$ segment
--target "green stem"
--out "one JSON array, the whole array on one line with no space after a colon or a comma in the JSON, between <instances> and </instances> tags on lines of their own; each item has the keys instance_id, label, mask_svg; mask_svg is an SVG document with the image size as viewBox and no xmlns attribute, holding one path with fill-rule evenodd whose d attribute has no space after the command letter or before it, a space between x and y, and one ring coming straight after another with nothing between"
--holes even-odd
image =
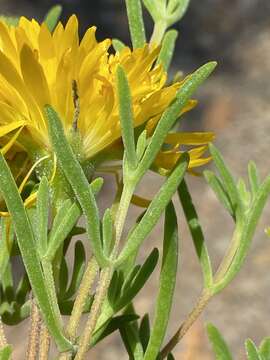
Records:
<instances>
[{"instance_id":1,"label":"green stem","mask_svg":"<svg viewBox=\"0 0 270 360\"><path fill-rule=\"evenodd\" d=\"M51 262L50 262L45 259L43 260L42 261L42 266L44 274L44 276L52 306L56 315L59 326L62 327L63 326L62 319L60 311L58 304L56 291L54 277L53 270Z\"/></svg>"},{"instance_id":2,"label":"green stem","mask_svg":"<svg viewBox=\"0 0 270 360\"><path fill-rule=\"evenodd\" d=\"M237 223L237 225L232 238L231 243L214 277L214 283L221 281L231 265L237 251L239 247L241 239L241 223L239 226Z\"/></svg>"},{"instance_id":3,"label":"green stem","mask_svg":"<svg viewBox=\"0 0 270 360\"><path fill-rule=\"evenodd\" d=\"M154 26L154 29L150 42L151 45L160 45L161 43L167 28L167 22L163 20L160 20L156 22Z\"/></svg>"},{"instance_id":4,"label":"green stem","mask_svg":"<svg viewBox=\"0 0 270 360\"><path fill-rule=\"evenodd\" d=\"M212 296L211 292L207 290L204 290L198 300L197 303L186 319L179 328L175 334L169 341L166 346L165 346L161 352L160 357L162 359L166 358L169 354L184 336L188 331L201 314L209 302Z\"/></svg>"}]
</instances>

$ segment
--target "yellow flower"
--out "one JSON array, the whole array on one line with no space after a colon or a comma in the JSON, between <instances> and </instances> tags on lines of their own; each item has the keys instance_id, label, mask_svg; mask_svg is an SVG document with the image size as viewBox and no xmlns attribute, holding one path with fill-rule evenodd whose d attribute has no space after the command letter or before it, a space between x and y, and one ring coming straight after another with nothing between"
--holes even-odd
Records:
<instances>
[{"instance_id":1,"label":"yellow flower","mask_svg":"<svg viewBox=\"0 0 270 360\"><path fill-rule=\"evenodd\" d=\"M159 48L152 48L147 45L143 48L132 51L126 47L119 53L114 54L110 51L111 41L107 39L98 43L95 37L96 27L89 28L80 42L78 34L78 22L76 16L72 16L64 28L60 22L52 34L44 23L40 25L34 20L30 21L22 17L16 27L0 22L0 141L3 153L29 152L33 147L51 153L47 124L43 109L45 104L51 104L61 116L67 136L75 125L81 137L81 149L83 159L90 159L103 152L109 152L110 147L121 140L121 136L116 91L116 78L115 73L117 65L121 64L125 70L131 87L134 116L134 127L145 124L150 135L163 112L173 100L181 82L166 87L167 76L161 66L154 66L159 52ZM206 145L212 138L212 134L180 134L170 134L166 141L170 148L160 153L155 164L157 168L168 170L172 167L179 156L179 144ZM191 151L191 167L206 163L209 159L200 160L207 147L201 147ZM190 110L196 103L191 100L184 112Z\"/></svg>"}]
</instances>

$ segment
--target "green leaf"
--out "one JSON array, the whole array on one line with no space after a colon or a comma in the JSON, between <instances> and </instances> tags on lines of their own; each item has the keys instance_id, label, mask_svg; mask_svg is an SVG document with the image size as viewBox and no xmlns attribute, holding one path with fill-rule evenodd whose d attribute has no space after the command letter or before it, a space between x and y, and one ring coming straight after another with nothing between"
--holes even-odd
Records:
<instances>
[{"instance_id":1,"label":"green leaf","mask_svg":"<svg viewBox=\"0 0 270 360\"><path fill-rule=\"evenodd\" d=\"M143 350L140 342L138 333L134 327L130 323L126 323L119 327L120 334L126 349L129 355L129 358L135 360L142 360L143 358Z\"/></svg>"},{"instance_id":2,"label":"green leaf","mask_svg":"<svg viewBox=\"0 0 270 360\"><path fill-rule=\"evenodd\" d=\"M2 216L0 225L1 229L0 246L0 285L3 278L3 277L6 273L9 262L11 250L13 243L13 230L8 218L3 218ZM9 227L9 232L8 230Z\"/></svg>"},{"instance_id":3,"label":"green leaf","mask_svg":"<svg viewBox=\"0 0 270 360\"><path fill-rule=\"evenodd\" d=\"M37 243L39 255L42 257L46 252L47 248L47 234L48 230L49 210L49 186L48 181L46 177L42 177L39 187L37 198L36 220L35 223L37 238Z\"/></svg>"},{"instance_id":4,"label":"green leaf","mask_svg":"<svg viewBox=\"0 0 270 360\"><path fill-rule=\"evenodd\" d=\"M258 171L256 165L253 161L250 161L248 165L248 169L249 181L252 195L253 199L255 195L259 188L260 184L260 179Z\"/></svg>"},{"instance_id":5,"label":"green leaf","mask_svg":"<svg viewBox=\"0 0 270 360\"><path fill-rule=\"evenodd\" d=\"M119 52L126 47L124 43L118 39L113 39L112 42L113 47L116 52Z\"/></svg>"},{"instance_id":6,"label":"green leaf","mask_svg":"<svg viewBox=\"0 0 270 360\"><path fill-rule=\"evenodd\" d=\"M144 356L144 360L155 360L157 357L165 337L172 305L177 273L178 259L178 230L177 219L174 207L170 202L166 209L165 216L163 251L162 265L159 282L159 290L156 303L155 314L150 339Z\"/></svg>"},{"instance_id":7,"label":"green leaf","mask_svg":"<svg viewBox=\"0 0 270 360\"><path fill-rule=\"evenodd\" d=\"M104 254L107 256L109 256L112 249L113 242L114 238L114 228L112 214L111 209L106 209L106 210L103 217L102 226L103 242Z\"/></svg>"},{"instance_id":8,"label":"green leaf","mask_svg":"<svg viewBox=\"0 0 270 360\"><path fill-rule=\"evenodd\" d=\"M21 303L19 304L24 304L26 300L27 294L30 292L31 288L28 278L27 274L25 273L22 277L17 287L16 292L16 302Z\"/></svg>"},{"instance_id":9,"label":"green leaf","mask_svg":"<svg viewBox=\"0 0 270 360\"><path fill-rule=\"evenodd\" d=\"M137 159L135 147L134 134L134 120L131 93L127 77L123 68L119 64L116 71L117 81L117 90L119 105L119 110L121 129L123 142L124 144L126 160L128 165L131 170L136 168L137 163Z\"/></svg>"},{"instance_id":10,"label":"green leaf","mask_svg":"<svg viewBox=\"0 0 270 360\"><path fill-rule=\"evenodd\" d=\"M213 273L211 263L203 233L196 210L195 208L185 180L180 183L178 190L178 194L189 228L195 248L198 258L200 262L203 274L204 282L204 286L207 288L211 286L213 281Z\"/></svg>"},{"instance_id":11,"label":"green leaf","mask_svg":"<svg viewBox=\"0 0 270 360\"><path fill-rule=\"evenodd\" d=\"M100 177L99 177L95 179L91 182L90 187L91 191L93 192L95 196L98 195L104 183L104 179Z\"/></svg>"},{"instance_id":12,"label":"green leaf","mask_svg":"<svg viewBox=\"0 0 270 360\"><path fill-rule=\"evenodd\" d=\"M189 5L190 0L171 0L168 5L168 11L170 12L170 16L168 16L168 26L170 26L179 21L185 14Z\"/></svg>"},{"instance_id":13,"label":"green leaf","mask_svg":"<svg viewBox=\"0 0 270 360\"><path fill-rule=\"evenodd\" d=\"M212 144L210 144L209 147L210 152L213 158L215 164L221 176L225 190L229 197L231 202L234 215L237 215L237 211L239 208L240 214L242 209L242 205L241 201L239 197L238 190L234 179L225 163L223 158L217 148Z\"/></svg>"},{"instance_id":14,"label":"green leaf","mask_svg":"<svg viewBox=\"0 0 270 360\"><path fill-rule=\"evenodd\" d=\"M71 344L64 336L56 315L53 310L50 301L49 295L45 283L38 255L32 228L26 213L24 205L18 191L15 181L3 156L0 153L0 171L1 175L0 190L5 200L9 213L11 214L18 243L26 270L32 287L33 292L38 304L45 322L59 349L59 350L64 351L71 348Z\"/></svg>"},{"instance_id":15,"label":"green leaf","mask_svg":"<svg viewBox=\"0 0 270 360\"><path fill-rule=\"evenodd\" d=\"M251 197L250 193L247 189L245 182L243 178L239 178L237 185L239 196L243 204L245 209L247 209L249 207L251 199Z\"/></svg>"},{"instance_id":16,"label":"green leaf","mask_svg":"<svg viewBox=\"0 0 270 360\"><path fill-rule=\"evenodd\" d=\"M206 180L209 185L215 193L217 197L220 202L233 218L235 219L235 216L233 207L230 198L227 194L223 184L219 178L211 171L206 170L203 173Z\"/></svg>"},{"instance_id":17,"label":"green leaf","mask_svg":"<svg viewBox=\"0 0 270 360\"><path fill-rule=\"evenodd\" d=\"M143 287L156 267L158 260L159 253L157 249L154 249L150 254L135 276L132 281L129 285L129 287L125 287L123 292L121 296L119 297L117 302L115 303L114 308L115 312L117 312L130 303L132 300L139 292Z\"/></svg>"},{"instance_id":18,"label":"green leaf","mask_svg":"<svg viewBox=\"0 0 270 360\"><path fill-rule=\"evenodd\" d=\"M68 268L67 263L64 256L63 258L62 256L61 262L59 276L59 297L62 299L66 297L64 296L66 292L68 283Z\"/></svg>"},{"instance_id":19,"label":"green leaf","mask_svg":"<svg viewBox=\"0 0 270 360\"><path fill-rule=\"evenodd\" d=\"M46 24L50 32L53 32L60 18L62 11L62 6L60 5L55 5L50 9L45 18L44 21Z\"/></svg>"},{"instance_id":20,"label":"green leaf","mask_svg":"<svg viewBox=\"0 0 270 360\"><path fill-rule=\"evenodd\" d=\"M217 64L216 62L210 62L201 67L188 77L182 85L177 93L176 99L172 103L169 107L163 114L156 128L149 144L141 161L138 166L136 173L138 178L141 178L145 173L151 166L161 148L168 133L179 117L180 112L184 109L188 102L190 98L198 87L202 84L213 71Z\"/></svg>"},{"instance_id":21,"label":"green leaf","mask_svg":"<svg viewBox=\"0 0 270 360\"><path fill-rule=\"evenodd\" d=\"M167 356L167 360L175 360L175 359L172 353L171 353Z\"/></svg>"},{"instance_id":22,"label":"green leaf","mask_svg":"<svg viewBox=\"0 0 270 360\"><path fill-rule=\"evenodd\" d=\"M50 138L61 167L75 194L80 204L86 219L87 232L94 256L95 256L97 261L101 268L110 264L110 260L105 257L103 253L100 235L100 227L98 207L92 190L84 173L83 170L65 136L62 124L57 114L50 105L45 106L45 110L48 120Z\"/></svg>"},{"instance_id":23,"label":"green leaf","mask_svg":"<svg viewBox=\"0 0 270 360\"><path fill-rule=\"evenodd\" d=\"M126 5L129 25L129 29L130 31L133 48L142 48L146 42L145 31L143 17L141 4L141 0L124 0L126 1Z\"/></svg>"},{"instance_id":24,"label":"green leaf","mask_svg":"<svg viewBox=\"0 0 270 360\"><path fill-rule=\"evenodd\" d=\"M126 243L116 262L117 266L123 262L139 248L142 243L147 237L154 227L160 218L161 215L165 209L182 180L188 166L189 158L188 153L184 153L181 157L178 164L169 177L155 196L138 225L134 229L128 238Z\"/></svg>"},{"instance_id":25,"label":"green leaf","mask_svg":"<svg viewBox=\"0 0 270 360\"><path fill-rule=\"evenodd\" d=\"M57 218L57 225L53 227L50 233L49 238L49 242L47 251L44 255L44 259L45 258L50 261L53 261L57 251L63 243L73 228L76 224L81 214L81 211L77 204L75 203L71 205L71 202L66 201L64 205L66 212L62 219ZM68 210L66 204L70 204ZM61 212L62 215L62 211Z\"/></svg>"},{"instance_id":26,"label":"green leaf","mask_svg":"<svg viewBox=\"0 0 270 360\"><path fill-rule=\"evenodd\" d=\"M141 321L140 327L139 330L139 334L140 340L144 351L144 353L146 349L150 338L150 334L151 330L149 316L148 314L145 314Z\"/></svg>"},{"instance_id":27,"label":"green leaf","mask_svg":"<svg viewBox=\"0 0 270 360\"><path fill-rule=\"evenodd\" d=\"M69 287L67 291L64 295L64 298L67 299L73 296L76 292L79 287L80 284L85 270L85 266L86 256L84 246L82 242L81 241L77 241L75 245L74 258L73 267L73 271L71 281Z\"/></svg>"},{"instance_id":28,"label":"green leaf","mask_svg":"<svg viewBox=\"0 0 270 360\"><path fill-rule=\"evenodd\" d=\"M255 345L251 339L247 339L249 340L246 340L245 344L248 360L262 360L262 359Z\"/></svg>"},{"instance_id":29,"label":"green leaf","mask_svg":"<svg viewBox=\"0 0 270 360\"><path fill-rule=\"evenodd\" d=\"M262 359L263 360L269 360L270 358L270 337L266 337L261 343L259 348L259 352Z\"/></svg>"},{"instance_id":30,"label":"green leaf","mask_svg":"<svg viewBox=\"0 0 270 360\"><path fill-rule=\"evenodd\" d=\"M12 352L12 349L10 345L5 346L4 348L0 349L0 360L9 360L11 356Z\"/></svg>"},{"instance_id":31,"label":"green leaf","mask_svg":"<svg viewBox=\"0 0 270 360\"><path fill-rule=\"evenodd\" d=\"M147 144L147 131L145 130L139 135L136 148L136 153L138 161L140 161L145 151Z\"/></svg>"},{"instance_id":32,"label":"green leaf","mask_svg":"<svg viewBox=\"0 0 270 360\"><path fill-rule=\"evenodd\" d=\"M136 266L127 277L123 283L124 280L122 274L123 274L122 270L120 271L115 271L110 285L107 298L105 302L96 328L97 333L103 325L116 313L132 302L133 299L139 292L143 287L156 267L158 259L158 250L154 249L150 254L142 266Z\"/></svg>"},{"instance_id":33,"label":"green leaf","mask_svg":"<svg viewBox=\"0 0 270 360\"><path fill-rule=\"evenodd\" d=\"M169 68L171 63L175 48L175 43L177 39L178 35L178 31L174 30L169 30L165 35L163 40L161 49L157 62L157 64L162 64L163 67L166 72Z\"/></svg>"},{"instance_id":34,"label":"green leaf","mask_svg":"<svg viewBox=\"0 0 270 360\"><path fill-rule=\"evenodd\" d=\"M264 207L269 196L270 192L270 176L268 176L262 184L257 192L256 196L242 226L241 227L239 235L240 237L239 246L231 264L228 270L222 279L215 284L213 289L215 293L220 292L236 275L239 271L247 255L248 250L253 236Z\"/></svg>"},{"instance_id":35,"label":"green leaf","mask_svg":"<svg viewBox=\"0 0 270 360\"><path fill-rule=\"evenodd\" d=\"M110 335L117 330L122 326L128 323L135 321L139 318L139 316L135 314L126 314L128 315L123 315L117 316L109 320L100 331L97 332L93 337L91 341L91 347L95 346L98 342L102 341L102 340Z\"/></svg>"},{"instance_id":36,"label":"green leaf","mask_svg":"<svg viewBox=\"0 0 270 360\"><path fill-rule=\"evenodd\" d=\"M214 327L211 323L207 324L207 331L209 339L212 345L212 347L216 357L216 360L233 360L232 356L228 347L225 341L220 333L216 327Z\"/></svg>"}]
</instances>

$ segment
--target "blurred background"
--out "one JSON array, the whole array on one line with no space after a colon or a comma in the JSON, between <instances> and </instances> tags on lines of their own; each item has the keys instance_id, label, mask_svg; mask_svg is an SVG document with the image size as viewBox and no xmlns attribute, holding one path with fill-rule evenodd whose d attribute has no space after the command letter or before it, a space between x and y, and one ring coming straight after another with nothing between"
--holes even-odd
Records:
<instances>
[{"instance_id":1,"label":"blurred background","mask_svg":"<svg viewBox=\"0 0 270 360\"><path fill-rule=\"evenodd\" d=\"M181 70L186 74L209 60L218 60L219 66L215 73L197 93L200 105L186 116L180 127L186 130L213 130L216 134L216 143L223 153L226 160L233 170L236 176L245 176L249 158L256 161L263 177L270 172L269 140L270 134L270 22L270 2L266 0L191 0L191 5L185 17L177 27L180 33L173 65L173 71ZM175 351L175 359L192 360L204 360L213 359L204 330L204 324L209 321L213 322L223 333L237 359L245 359L244 350L244 341L248 336L258 344L263 337L270 336L270 271L270 239L264 234L264 228L270 224L270 213L268 205L258 229L248 258L240 274L225 291L211 302L200 320L192 329ZM116 37L129 44L129 39L124 0L65 0L57 2L64 6L63 21L73 13L78 14L82 34L89 25L96 25L98 38ZM192 185L194 199L204 228L214 264L217 265L225 250L231 235L232 225L230 218L219 205L211 191L205 185L203 178L189 178L188 182ZM179 206L179 220L181 231L181 246L180 271L170 329L171 334L192 308L201 288L202 279L189 235ZM0 0L0 12L9 15L23 15L42 19L45 13L56 2L50 0ZM111 341L104 341L91 356L91 359L126 359L117 334ZM153 313L154 301L153 293L157 291L156 282L159 276L156 272L136 303L136 309L141 314L148 312ZM16 359L20 359L25 343L25 322L16 329L9 329L9 335L12 343L22 344L17 351ZM158 189L161 179L151 173L140 187L140 194L148 197ZM162 229L159 224L140 255L141 259L155 246L160 246ZM101 200L103 206L109 203L112 179L108 178L105 194ZM148 34L151 34L151 20L146 16ZM130 224L137 210L133 208L130 213Z\"/></svg>"}]
</instances>

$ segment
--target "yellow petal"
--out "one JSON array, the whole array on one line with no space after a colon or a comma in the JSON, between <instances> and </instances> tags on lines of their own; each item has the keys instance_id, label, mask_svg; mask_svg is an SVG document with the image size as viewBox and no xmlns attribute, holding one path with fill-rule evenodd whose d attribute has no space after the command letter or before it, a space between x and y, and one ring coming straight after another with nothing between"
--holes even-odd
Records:
<instances>
[{"instance_id":1,"label":"yellow petal","mask_svg":"<svg viewBox=\"0 0 270 360\"><path fill-rule=\"evenodd\" d=\"M192 132L188 133L180 132L178 133L169 133L166 138L165 141L166 144L170 144L173 145L177 144L188 145L197 145L208 144L208 143L213 141L215 137L213 132Z\"/></svg>"}]
</instances>

